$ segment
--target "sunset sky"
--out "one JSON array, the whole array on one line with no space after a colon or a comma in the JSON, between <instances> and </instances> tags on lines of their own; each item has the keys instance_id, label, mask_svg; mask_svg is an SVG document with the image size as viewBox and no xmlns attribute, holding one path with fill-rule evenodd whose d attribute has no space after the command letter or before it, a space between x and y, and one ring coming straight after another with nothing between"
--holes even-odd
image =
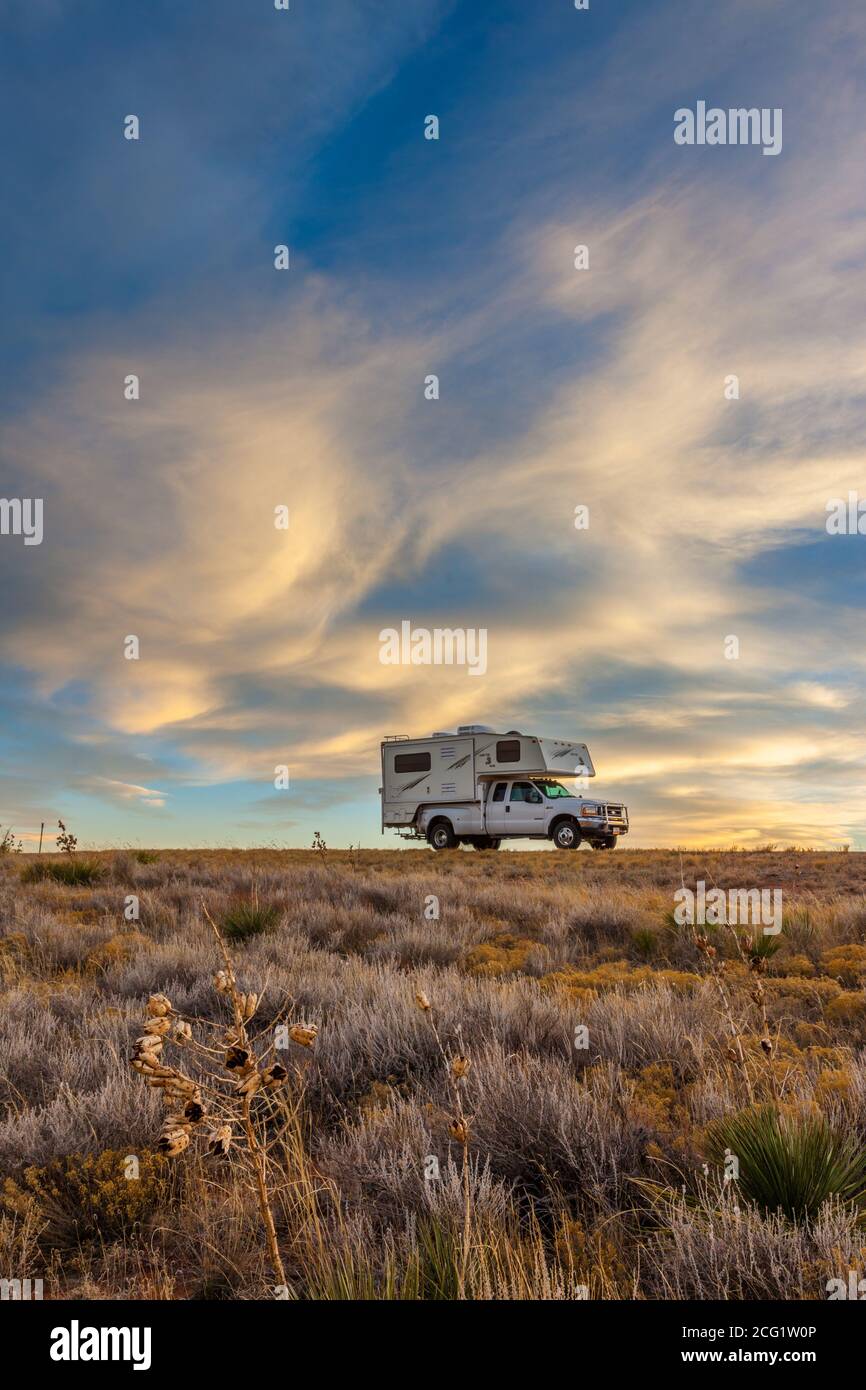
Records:
<instances>
[{"instance_id":1,"label":"sunset sky","mask_svg":"<svg viewBox=\"0 0 866 1390\"><path fill-rule=\"evenodd\" d=\"M32 844L60 816L88 845L309 845L317 828L331 845L400 846L379 828L379 739L475 722L586 741L597 767L596 790L630 805L633 846L787 843L866 848L866 536L827 534L827 502L866 489L866 9L847 0L595 0L582 12L569 0L294 0L284 13L269 0L0 0L4 210L0 225L0 496L45 499L43 544L0 535L1 820ZM487 629L488 671L382 665L378 632L401 624ZM784 147L676 145L673 113L697 105L782 109ZM123 138L128 113L140 117L140 140ZM140 377L140 400L124 399L127 375ZM278 244L290 247L290 270L274 269ZM575 530L575 506L589 506L590 528ZM124 659L126 636L139 637L140 660ZM290 789L274 789L276 766L289 766ZM439 376L440 399L424 399L427 375ZM423 138L428 115L440 118L439 140ZM589 247L589 269L575 269L575 245ZM289 507L288 530L274 527L275 507Z\"/></svg>"}]
</instances>

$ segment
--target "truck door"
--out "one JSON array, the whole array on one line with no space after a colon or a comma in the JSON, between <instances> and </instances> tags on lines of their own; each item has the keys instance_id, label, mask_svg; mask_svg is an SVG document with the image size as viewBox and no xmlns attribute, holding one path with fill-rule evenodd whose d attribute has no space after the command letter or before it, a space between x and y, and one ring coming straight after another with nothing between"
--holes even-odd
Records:
<instances>
[{"instance_id":1,"label":"truck door","mask_svg":"<svg viewBox=\"0 0 866 1390\"><path fill-rule=\"evenodd\" d=\"M506 798L507 788L507 783L503 781L497 783L490 788L486 805L486 825L488 833L495 837L508 833L510 816L505 814L509 809Z\"/></svg>"},{"instance_id":2,"label":"truck door","mask_svg":"<svg viewBox=\"0 0 866 1390\"><path fill-rule=\"evenodd\" d=\"M514 781L511 786L506 817L510 834L543 834L545 807L541 792L528 781Z\"/></svg>"}]
</instances>

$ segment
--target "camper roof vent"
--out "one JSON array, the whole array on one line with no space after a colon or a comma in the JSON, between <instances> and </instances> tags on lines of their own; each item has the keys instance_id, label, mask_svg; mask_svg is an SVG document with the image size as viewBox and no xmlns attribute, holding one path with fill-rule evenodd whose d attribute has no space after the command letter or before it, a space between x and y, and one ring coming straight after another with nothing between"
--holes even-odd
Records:
<instances>
[{"instance_id":1,"label":"camper roof vent","mask_svg":"<svg viewBox=\"0 0 866 1390\"><path fill-rule=\"evenodd\" d=\"M431 736L433 738L453 738L454 734L450 732L442 731L434 731Z\"/></svg>"},{"instance_id":2,"label":"camper roof vent","mask_svg":"<svg viewBox=\"0 0 866 1390\"><path fill-rule=\"evenodd\" d=\"M492 734L496 732L492 727L481 725L470 725L466 726L458 726L457 735L480 734Z\"/></svg>"}]
</instances>

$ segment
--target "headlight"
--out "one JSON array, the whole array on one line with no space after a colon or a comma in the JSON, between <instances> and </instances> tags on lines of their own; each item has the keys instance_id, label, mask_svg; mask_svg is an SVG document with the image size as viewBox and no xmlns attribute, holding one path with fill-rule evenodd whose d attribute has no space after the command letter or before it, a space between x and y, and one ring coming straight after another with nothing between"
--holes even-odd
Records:
<instances>
[{"instance_id":1,"label":"headlight","mask_svg":"<svg viewBox=\"0 0 866 1390\"><path fill-rule=\"evenodd\" d=\"M600 807L586 804L582 806L580 813L580 817L593 817L598 816Z\"/></svg>"}]
</instances>

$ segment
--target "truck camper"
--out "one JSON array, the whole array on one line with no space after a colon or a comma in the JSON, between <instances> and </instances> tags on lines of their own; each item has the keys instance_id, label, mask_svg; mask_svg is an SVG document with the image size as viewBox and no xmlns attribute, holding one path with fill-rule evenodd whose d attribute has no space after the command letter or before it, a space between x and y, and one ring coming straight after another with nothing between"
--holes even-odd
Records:
<instances>
[{"instance_id":1,"label":"truck camper","mask_svg":"<svg viewBox=\"0 0 866 1390\"><path fill-rule=\"evenodd\" d=\"M417 739L402 735L386 736L381 745L381 796L382 830L396 829L404 839L425 839L436 851L466 844L480 850L498 849L504 838L550 839L558 849L576 849L584 840L594 849L611 849L628 830L628 810L622 803L603 801L583 795L585 780L596 774L587 746L579 741L523 734L513 729L501 734L484 725L469 725ZM561 779L578 779L579 789L571 790Z\"/></svg>"}]
</instances>

